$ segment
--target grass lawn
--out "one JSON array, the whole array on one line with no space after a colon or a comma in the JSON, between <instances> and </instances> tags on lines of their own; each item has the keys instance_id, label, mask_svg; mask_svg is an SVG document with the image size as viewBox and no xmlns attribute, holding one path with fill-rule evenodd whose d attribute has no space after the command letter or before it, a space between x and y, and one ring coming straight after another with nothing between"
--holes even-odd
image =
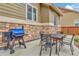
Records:
<instances>
[{"instance_id":1,"label":"grass lawn","mask_svg":"<svg viewBox=\"0 0 79 59\"><path fill-rule=\"evenodd\" d=\"M79 48L79 38L74 40L74 44Z\"/></svg>"}]
</instances>

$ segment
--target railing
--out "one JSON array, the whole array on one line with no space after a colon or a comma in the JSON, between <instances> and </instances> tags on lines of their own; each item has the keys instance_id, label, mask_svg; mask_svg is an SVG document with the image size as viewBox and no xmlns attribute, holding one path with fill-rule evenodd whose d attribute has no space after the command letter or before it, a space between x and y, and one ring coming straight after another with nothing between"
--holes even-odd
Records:
<instances>
[{"instance_id":1,"label":"railing","mask_svg":"<svg viewBox=\"0 0 79 59\"><path fill-rule=\"evenodd\" d=\"M73 26L69 26L67 27L61 27L61 32L65 33L66 34L72 34L79 35L79 27Z\"/></svg>"}]
</instances>

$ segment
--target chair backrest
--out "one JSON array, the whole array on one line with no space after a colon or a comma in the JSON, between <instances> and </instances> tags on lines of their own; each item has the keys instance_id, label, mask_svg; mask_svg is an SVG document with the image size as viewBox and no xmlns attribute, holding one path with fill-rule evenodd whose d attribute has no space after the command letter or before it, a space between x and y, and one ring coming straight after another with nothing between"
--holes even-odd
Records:
<instances>
[{"instance_id":1,"label":"chair backrest","mask_svg":"<svg viewBox=\"0 0 79 59\"><path fill-rule=\"evenodd\" d=\"M41 41L46 42L48 42L49 36L49 35L43 32L40 32L40 35Z\"/></svg>"},{"instance_id":2,"label":"chair backrest","mask_svg":"<svg viewBox=\"0 0 79 59\"><path fill-rule=\"evenodd\" d=\"M75 37L74 33L72 36L71 43L71 45L74 40L74 35Z\"/></svg>"},{"instance_id":3,"label":"chair backrest","mask_svg":"<svg viewBox=\"0 0 79 59\"><path fill-rule=\"evenodd\" d=\"M74 34L72 35L66 35L64 39L64 41L68 42L68 43L72 44L72 43L74 39Z\"/></svg>"}]
</instances>

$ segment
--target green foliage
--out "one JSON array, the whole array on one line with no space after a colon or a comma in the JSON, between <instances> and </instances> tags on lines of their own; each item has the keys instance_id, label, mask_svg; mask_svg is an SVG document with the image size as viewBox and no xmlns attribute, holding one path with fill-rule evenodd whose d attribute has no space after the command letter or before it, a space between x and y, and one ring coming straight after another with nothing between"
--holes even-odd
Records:
<instances>
[{"instance_id":1,"label":"green foliage","mask_svg":"<svg viewBox=\"0 0 79 59\"><path fill-rule=\"evenodd\" d=\"M79 39L74 39L75 42L79 42Z\"/></svg>"}]
</instances>

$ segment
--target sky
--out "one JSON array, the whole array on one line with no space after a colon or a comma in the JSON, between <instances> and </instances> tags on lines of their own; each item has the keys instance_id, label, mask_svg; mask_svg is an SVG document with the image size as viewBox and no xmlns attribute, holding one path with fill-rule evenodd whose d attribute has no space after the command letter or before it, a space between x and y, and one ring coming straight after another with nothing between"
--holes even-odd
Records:
<instances>
[{"instance_id":1,"label":"sky","mask_svg":"<svg viewBox=\"0 0 79 59\"><path fill-rule=\"evenodd\" d=\"M55 3L56 6L65 8L77 11L79 11L79 3Z\"/></svg>"}]
</instances>

